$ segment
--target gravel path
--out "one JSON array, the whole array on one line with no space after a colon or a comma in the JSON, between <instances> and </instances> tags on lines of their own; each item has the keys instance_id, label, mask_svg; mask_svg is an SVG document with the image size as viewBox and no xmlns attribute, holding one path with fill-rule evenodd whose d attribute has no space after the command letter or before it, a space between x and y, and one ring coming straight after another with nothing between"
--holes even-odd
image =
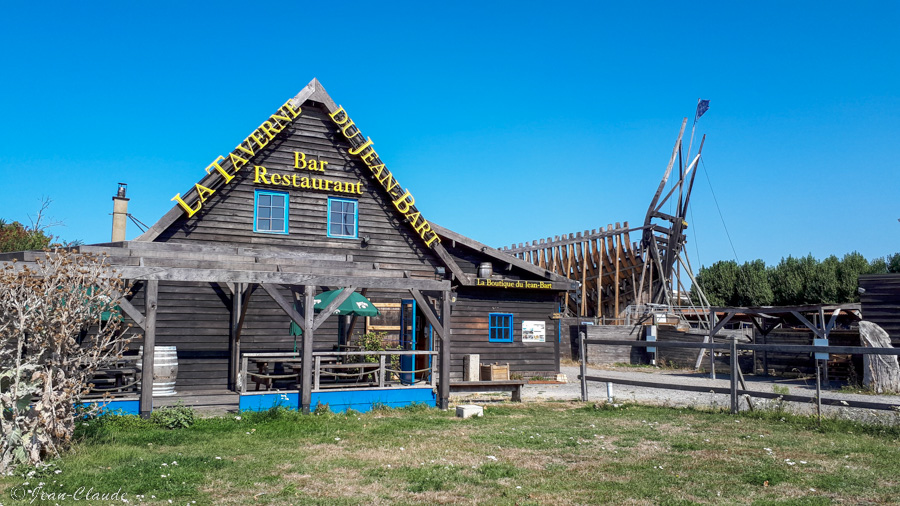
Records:
<instances>
[{"instance_id":1,"label":"gravel path","mask_svg":"<svg viewBox=\"0 0 900 506\"><path fill-rule=\"evenodd\" d=\"M730 395L632 386L613 384L614 402L630 402L681 407L712 408L730 408ZM663 370L647 368L636 369L588 367L588 375L673 384L729 388L730 384L729 375L718 374L716 381L711 379L707 375L684 370ZM823 388L823 398L889 403L897 405L899 409L893 412L831 406L823 406L823 415L889 424L900 424L900 396L851 394ZM579 378L580 370L575 366L562 366L561 371L570 381L565 384L527 384L522 394L525 400L581 400L581 391ZM750 376L746 378L748 390L774 393L774 386L787 389L787 394L813 397L815 393L815 381L771 378L760 378ZM815 403L782 403L772 400L753 398L755 408L782 409L797 413L815 413ZM607 398L607 384L598 382L588 382L589 401L605 402ZM746 401L741 400L741 410L748 409Z\"/></svg>"}]
</instances>

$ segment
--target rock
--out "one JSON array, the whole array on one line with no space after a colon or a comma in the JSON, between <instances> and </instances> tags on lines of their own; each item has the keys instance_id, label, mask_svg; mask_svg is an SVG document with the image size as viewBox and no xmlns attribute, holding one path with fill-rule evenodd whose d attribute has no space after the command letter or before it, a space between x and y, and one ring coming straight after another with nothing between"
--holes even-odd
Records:
<instances>
[{"instance_id":1,"label":"rock","mask_svg":"<svg viewBox=\"0 0 900 506\"><path fill-rule=\"evenodd\" d=\"M879 394L886 393L900 393L900 366L896 355L864 355L864 369L863 386ZM867 321L861 321L859 325L861 342L863 347L892 348L890 337L887 332L878 325Z\"/></svg>"},{"instance_id":2,"label":"rock","mask_svg":"<svg viewBox=\"0 0 900 506\"><path fill-rule=\"evenodd\" d=\"M456 408L456 417L467 418L475 416L482 417L483 415L483 407L475 405L458 405Z\"/></svg>"}]
</instances>

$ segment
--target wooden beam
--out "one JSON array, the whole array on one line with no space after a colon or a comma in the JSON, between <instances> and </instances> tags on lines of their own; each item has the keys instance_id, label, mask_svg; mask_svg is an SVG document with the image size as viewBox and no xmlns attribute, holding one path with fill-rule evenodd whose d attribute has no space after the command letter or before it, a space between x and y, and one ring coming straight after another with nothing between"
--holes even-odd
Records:
<instances>
[{"instance_id":1,"label":"wooden beam","mask_svg":"<svg viewBox=\"0 0 900 506\"><path fill-rule=\"evenodd\" d=\"M239 283L233 286L231 311L230 334L230 357L231 361L229 382L232 388L236 388L238 375L240 370L240 358L241 350L240 339L244 322L249 304L250 297L255 289L256 285L246 285ZM245 383L247 378L242 378Z\"/></svg>"},{"instance_id":2,"label":"wooden beam","mask_svg":"<svg viewBox=\"0 0 900 506\"><path fill-rule=\"evenodd\" d=\"M301 365L301 411L305 414L311 413L311 393L313 381L312 360L314 325L314 296L315 286L311 285L306 285L304 291L304 326Z\"/></svg>"},{"instance_id":3,"label":"wooden beam","mask_svg":"<svg viewBox=\"0 0 900 506\"><path fill-rule=\"evenodd\" d=\"M434 247L433 249L439 258L457 279L466 284L470 284L471 282L470 276L462 271L458 264L455 260L449 253L443 245L438 243Z\"/></svg>"},{"instance_id":4,"label":"wooden beam","mask_svg":"<svg viewBox=\"0 0 900 506\"><path fill-rule=\"evenodd\" d=\"M531 251L537 251L543 248L555 247L561 245L607 237L622 233L628 233L638 231L643 231L646 227L643 226L639 227L629 228L626 223L622 228L610 229L606 229L602 228L598 231L593 231L589 234L585 233L579 238L570 239L570 234L559 236L555 239L547 238L546 243L534 244L530 245L526 243L517 247L502 250L503 253L515 255Z\"/></svg>"},{"instance_id":5,"label":"wooden beam","mask_svg":"<svg viewBox=\"0 0 900 506\"><path fill-rule=\"evenodd\" d=\"M684 118L679 134L674 147L671 157L657 191L653 198L649 207L651 210L656 208L656 205L665 187L673 166L681 148L682 139L688 118Z\"/></svg>"},{"instance_id":6,"label":"wooden beam","mask_svg":"<svg viewBox=\"0 0 900 506\"><path fill-rule=\"evenodd\" d=\"M306 332L307 334L306 319L301 314L297 312L293 305L283 298L277 289L277 286L270 284L261 284L262 288L266 291L273 300L288 316L295 323L300 326L305 336Z\"/></svg>"},{"instance_id":7,"label":"wooden beam","mask_svg":"<svg viewBox=\"0 0 900 506\"><path fill-rule=\"evenodd\" d=\"M356 288L351 286L351 287L340 288L342 291L333 299L326 308L322 310L314 320L313 329L315 330L319 328L333 313L351 294L355 292Z\"/></svg>"},{"instance_id":8,"label":"wooden beam","mask_svg":"<svg viewBox=\"0 0 900 506\"><path fill-rule=\"evenodd\" d=\"M603 267L603 259L601 256L600 248L601 240L598 239L595 248L598 269L597 288L597 309L596 316L599 320L599 323L602 324L602 319L603 315L602 308L602 299L603 285L602 280L604 268Z\"/></svg>"},{"instance_id":9,"label":"wooden beam","mask_svg":"<svg viewBox=\"0 0 900 506\"><path fill-rule=\"evenodd\" d=\"M453 240L483 254L501 261L512 263L515 267L539 276L553 278L553 276L547 276L547 271L530 263L494 248L439 226L431 222L432 227L439 235ZM431 289L416 287L424 292ZM442 291L442 289L435 289L434 291ZM556 281L565 281L557 278Z\"/></svg>"},{"instance_id":10,"label":"wooden beam","mask_svg":"<svg viewBox=\"0 0 900 506\"><path fill-rule=\"evenodd\" d=\"M426 319L432 326L435 331L442 336L444 335L444 330L443 326L433 311L433 307L431 305L419 291L415 289L410 289L409 291L416 301Z\"/></svg>"},{"instance_id":11,"label":"wooden beam","mask_svg":"<svg viewBox=\"0 0 900 506\"><path fill-rule=\"evenodd\" d=\"M137 326L144 330L145 330L145 318L138 309L133 306L123 295L117 302L117 305L121 308L123 312L133 320Z\"/></svg>"},{"instance_id":12,"label":"wooden beam","mask_svg":"<svg viewBox=\"0 0 900 506\"><path fill-rule=\"evenodd\" d=\"M734 315L733 313L730 313L725 315L725 316L722 320L718 322L710 333L711 338L715 336L724 326L726 324L732 319Z\"/></svg>"},{"instance_id":13,"label":"wooden beam","mask_svg":"<svg viewBox=\"0 0 900 506\"><path fill-rule=\"evenodd\" d=\"M798 311L790 311L797 319L811 330L818 338L822 339L826 338L823 329L819 329L814 325L807 319Z\"/></svg>"},{"instance_id":14,"label":"wooden beam","mask_svg":"<svg viewBox=\"0 0 900 506\"><path fill-rule=\"evenodd\" d=\"M347 331L347 343L349 344L351 338L359 317L354 314L351 319ZM361 295L366 296L367 292L367 288L364 288L360 291Z\"/></svg>"},{"instance_id":15,"label":"wooden beam","mask_svg":"<svg viewBox=\"0 0 900 506\"><path fill-rule=\"evenodd\" d=\"M126 279L153 279L169 281L202 282L234 282L268 284L301 285L311 284L315 286L350 286L391 289L407 289L411 287L426 291L441 291L450 287L449 281L442 281L419 279L409 279L372 275L375 271L347 271L347 275L323 275L314 273L268 272L220 269L196 269L139 267L113 267ZM110 271L109 276L115 275Z\"/></svg>"},{"instance_id":16,"label":"wooden beam","mask_svg":"<svg viewBox=\"0 0 900 506\"><path fill-rule=\"evenodd\" d=\"M156 335L156 320L158 305L158 280L147 280L145 284L145 314L143 348L141 389L140 394L139 409L140 417L149 418L153 407L152 399L154 372L155 339Z\"/></svg>"},{"instance_id":17,"label":"wooden beam","mask_svg":"<svg viewBox=\"0 0 900 506\"><path fill-rule=\"evenodd\" d=\"M439 408L446 411L449 407L450 377L451 343L451 334L452 330L451 317L451 306L450 302L451 292L448 290L444 290L442 298L442 325L445 332L441 334L440 367L439 375L440 379L439 388Z\"/></svg>"},{"instance_id":18,"label":"wooden beam","mask_svg":"<svg viewBox=\"0 0 900 506\"><path fill-rule=\"evenodd\" d=\"M571 279L572 249L571 245L565 245L560 247L565 249L565 277ZM569 293L567 290L565 293L565 300L564 307L567 312L569 309Z\"/></svg>"},{"instance_id":19,"label":"wooden beam","mask_svg":"<svg viewBox=\"0 0 900 506\"><path fill-rule=\"evenodd\" d=\"M587 298L587 284L586 277L588 269L588 265L591 265L591 271L592 269L592 263L588 258L588 247L586 243L580 243L579 248L581 251L581 299L580 316L586 316Z\"/></svg>"},{"instance_id":20,"label":"wooden beam","mask_svg":"<svg viewBox=\"0 0 900 506\"><path fill-rule=\"evenodd\" d=\"M616 235L614 239L616 244L616 253L615 251L616 258L615 262L616 266L615 279L615 302L614 307L616 322L619 323L618 321L620 313L619 308L619 292L621 263L621 235Z\"/></svg>"}]
</instances>

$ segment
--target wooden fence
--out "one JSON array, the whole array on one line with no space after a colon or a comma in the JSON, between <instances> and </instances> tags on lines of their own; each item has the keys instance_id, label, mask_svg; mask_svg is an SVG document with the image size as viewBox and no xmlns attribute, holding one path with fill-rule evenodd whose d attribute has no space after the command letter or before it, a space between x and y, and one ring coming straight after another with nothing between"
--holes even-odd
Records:
<instances>
[{"instance_id":1,"label":"wooden fence","mask_svg":"<svg viewBox=\"0 0 900 506\"><path fill-rule=\"evenodd\" d=\"M581 337L581 371L579 378L581 382L582 400L588 401L587 381L593 381L663 389L717 393L730 395L732 413L739 412L739 399L743 396L773 399L780 399L791 402L815 402L817 406L817 414L821 417L821 405L830 405L868 409L896 411L900 409L900 402L895 404L827 398L821 396L821 360L816 359L816 397L781 394L748 390L739 366L738 356L740 351L768 352L773 353L798 353L864 355L887 355L900 356L900 348L875 348L848 346L782 345L762 344L739 344L735 339L728 343L658 342L619 340L602 340L586 339L582 332ZM601 376L587 376L586 347L589 345L614 346L629 346L639 348L681 348L706 349L712 354L715 350L726 351L730 354L730 388L704 386L684 385L644 381L637 381Z\"/></svg>"}]
</instances>

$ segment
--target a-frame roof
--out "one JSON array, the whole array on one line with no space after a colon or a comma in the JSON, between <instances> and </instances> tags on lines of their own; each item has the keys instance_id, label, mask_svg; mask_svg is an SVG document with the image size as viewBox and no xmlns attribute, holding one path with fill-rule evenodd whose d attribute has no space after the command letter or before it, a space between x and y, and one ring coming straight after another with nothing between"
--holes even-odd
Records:
<instances>
[{"instance_id":1,"label":"a-frame roof","mask_svg":"<svg viewBox=\"0 0 900 506\"><path fill-rule=\"evenodd\" d=\"M475 285L475 277L465 273L440 241L442 239L451 241L455 244L461 244L486 261L492 261L505 265L508 271L514 268L529 277L550 281L554 289L563 290L571 290L576 287L576 283L562 276L550 272L518 258L431 223L430 227L437 241L426 242L443 265L464 285ZM342 114L346 122L350 118L335 102L317 79L313 79L295 96L286 102L278 112L288 107L296 111L313 101L333 118ZM139 242L152 242L156 239L186 213L183 205L176 204L152 226L135 240ZM218 171L206 169L210 173L198 182L199 186L214 190L228 183ZM383 168L383 163L372 148L365 163L380 164ZM197 186L184 194L183 200L198 199ZM364 135L357 135L357 145L363 144ZM221 165L227 170L227 161L223 161ZM372 174L366 175L374 181L376 177ZM388 195L393 199L397 195ZM354 126L352 131L359 131ZM412 205L412 211L417 211Z\"/></svg>"}]
</instances>

